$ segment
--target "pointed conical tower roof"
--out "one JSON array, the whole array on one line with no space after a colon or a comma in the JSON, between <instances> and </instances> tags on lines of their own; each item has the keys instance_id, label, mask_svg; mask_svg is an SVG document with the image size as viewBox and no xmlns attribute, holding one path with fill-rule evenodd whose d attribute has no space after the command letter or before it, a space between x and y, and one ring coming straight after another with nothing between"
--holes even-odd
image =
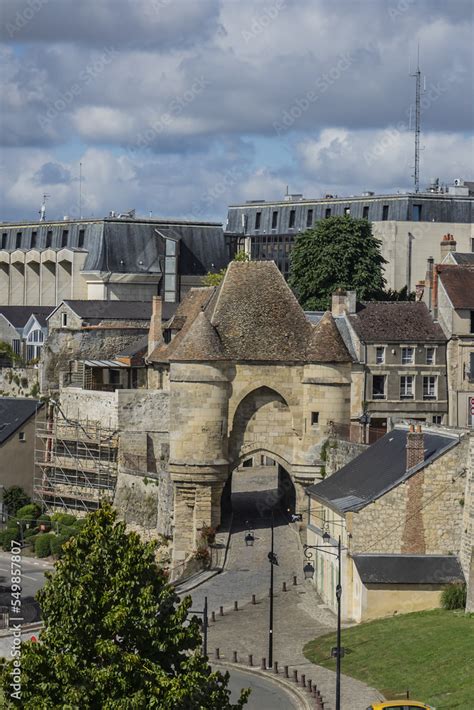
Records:
<instances>
[{"instance_id":1,"label":"pointed conical tower roof","mask_svg":"<svg viewBox=\"0 0 474 710\"><path fill-rule=\"evenodd\" d=\"M207 361L226 360L221 341L216 330L212 325L203 311L201 311L192 324L188 331L170 357L170 361Z\"/></svg>"},{"instance_id":2,"label":"pointed conical tower roof","mask_svg":"<svg viewBox=\"0 0 474 710\"><path fill-rule=\"evenodd\" d=\"M327 311L317 325L313 326L312 333L308 343L307 352L307 357L308 361L317 362L351 362L352 358L348 351L331 313Z\"/></svg>"}]
</instances>

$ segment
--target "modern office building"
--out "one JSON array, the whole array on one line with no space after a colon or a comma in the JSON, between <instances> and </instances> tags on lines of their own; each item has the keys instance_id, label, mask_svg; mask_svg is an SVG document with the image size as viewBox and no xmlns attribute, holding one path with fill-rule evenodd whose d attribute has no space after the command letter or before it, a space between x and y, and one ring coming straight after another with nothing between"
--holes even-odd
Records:
<instances>
[{"instance_id":1,"label":"modern office building","mask_svg":"<svg viewBox=\"0 0 474 710\"><path fill-rule=\"evenodd\" d=\"M439 181L434 181L425 192L388 195L378 195L368 191L359 196L341 197L327 194L323 199L308 199L299 194L286 195L281 201L250 200L244 204L231 205L228 210L226 232L235 236L241 248L245 248L254 260L274 260L286 278L289 272L289 256L296 236L314 225L316 221L333 216L350 215L357 218L365 218L373 223L374 233L382 242L382 254L388 262L385 269L388 288L399 289L406 285L413 291L417 281L425 277L427 259L431 256L438 262L440 241L445 233L453 233L461 252L474 252L474 183L458 179L452 185L445 187L439 185Z\"/></svg>"}]
</instances>

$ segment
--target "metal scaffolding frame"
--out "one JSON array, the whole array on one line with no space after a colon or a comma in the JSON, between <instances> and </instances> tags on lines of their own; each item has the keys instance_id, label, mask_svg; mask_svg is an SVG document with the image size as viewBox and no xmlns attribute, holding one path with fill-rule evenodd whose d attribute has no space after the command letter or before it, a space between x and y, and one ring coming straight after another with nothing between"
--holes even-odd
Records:
<instances>
[{"instance_id":1,"label":"metal scaffolding frame","mask_svg":"<svg viewBox=\"0 0 474 710\"><path fill-rule=\"evenodd\" d=\"M45 422L36 417L34 496L45 508L59 508L69 511L78 511L87 512L97 509L101 500L113 500L117 478L118 450L118 432L95 421L75 421L65 418L62 412L56 408L51 408Z\"/></svg>"}]
</instances>

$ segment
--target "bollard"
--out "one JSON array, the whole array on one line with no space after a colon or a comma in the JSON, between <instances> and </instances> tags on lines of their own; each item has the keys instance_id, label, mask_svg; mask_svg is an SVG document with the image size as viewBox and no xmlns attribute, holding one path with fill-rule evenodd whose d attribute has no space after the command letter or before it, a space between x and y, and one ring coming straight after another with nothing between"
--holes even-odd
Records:
<instances>
[{"instance_id":1,"label":"bollard","mask_svg":"<svg viewBox=\"0 0 474 710\"><path fill-rule=\"evenodd\" d=\"M233 651L233 661L234 663L238 663L238 658L237 651Z\"/></svg>"},{"instance_id":2,"label":"bollard","mask_svg":"<svg viewBox=\"0 0 474 710\"><path fill-rule=\"evenodd\" d=\"M296 586L297 584L297 577L295 574L293 577L293 585Z\"/></svg>"},{"instance_id":3,"label":"bollard","mask_svg":"<svg viewBox=\"0 0 474 710\"><path fill-rule=\"evenodd\" d=\"M306 678L305 674L301 674L301 684L304 689L306 686Z\"/></svg>"},{"instance_id":4,"label":"bollard","mask_svg":"<svg viewBox=\"0 0 474 710\"><path fill-rule=\"evenodd\" d=\"M282 589L283 592L286 592L287 590L286 582L283 582Z\"/></svg>"},{"instance_id":5,"label":"bollard","mask_svg":"<svg viewBox=\"0 0 474 710\"><path fill-rule=\"evenodd\" d=\"M214 622L216 621L215 611L212 611L211 614L211 621Z\"/></svg>"},{"instance_id":6,"label":"bollard","mask_svg":"<svg viewBox=\"0 0 474 710\"><path fill-rule=\"evenodd\" d=\"M238 609L238 601L234 601L234 611L237 611Z\"/></svg>"},{"instance_id":7,"label":"bollard","mask_svg":"<svg viewBox=\"0 0 474 710\"><path fill-rule=\"evenodd\" d=\"M275 674L278 674L278 662L276 661L275 660L273 670Z\"/></svg>"},{"instance_id":8,"label":"bollard","mask_svg":"<svg viewBox=\"0 0 474 710\"><path fill-rule=\"evenodd\" d=\"M219 614L220 616L224 616L224 613L223 606L220 606L219 609Z\"/></svg>"},{"instance_id":9,"label":"bollard","mask_svg":"<svg viewBox=\"0 0 474 710\"><path fill-rule=\"evenodd\" d=\"M254 594L252 594L252 604L254 604L255 606L256 602L256 595Z\"/></svg>"},{"instance_id":10,"label":"bollard","mask_svg":"<svg viewBox=\"0 0 474 710\"><path fill-rule=\"evenodd\" d=\"M308 679L307 684L308 688L308 692L311 693L312 693L312 680L310 679Z\"/></svg>"},{"instance_id":11,"label":"bollard","mask_svg":"<svg viewBox=\"0 0 474 710\"><path fill-rule=\"evenodd\" d=\"M266 658L262 658L261 661L261 670L266 670Z\"/></svg>"},{"instance_id":12,"label":"bollard","mask_svg":"<svg viewBox=\"0 0 474 710\"><path fill-rule=\"evenodd\" d=\"M251 668L253 665L253 656L254 655L250 654L248 656L248 664Z\"/></svg>"},{"instance_id":13,"label":"bollard","mask_svg":"<svg viewBox=\"0 0 474 710\"><path fill-rule=\"evenodd\" d=\"M215 650L215 658L218 659L220 658L220 650L221 649L217 648Z\"/></svg>"},{"instance_id":14,"label":"bollard","mask_svg":"<svg viewBox=\"0 0 474 710\"><path fill-rule=\"evenodd\" d=\"M286 664L284 667L284 676L285 678L289 678L289 668Z\"/></svg>"},{"instance_id":15,"label":"bollard","mask_svg":"<svg viewBox=\"0 0 474 710\"><path fill-rule=\"evenodd\" d=\"M298 672L295 668L295 670L293 670L293 681L296 683L298 683Z\"/></svg>"}]
</instances>

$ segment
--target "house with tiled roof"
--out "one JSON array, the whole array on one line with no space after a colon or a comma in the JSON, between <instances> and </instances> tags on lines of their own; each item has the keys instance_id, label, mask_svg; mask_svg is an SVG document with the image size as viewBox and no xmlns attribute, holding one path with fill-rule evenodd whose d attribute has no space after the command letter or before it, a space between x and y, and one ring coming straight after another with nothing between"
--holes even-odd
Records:
<instances>
[{"instance_id":1,"label":"house with tiled roof","mask_svg":"<svg viewBox=\"0 0 474 710\"><path fill-rule=\"evenodd\" d=\"M16 397L0 397L0 488L4 490L13 486L20 486L31 496L33 492L35 440L35 423L36 417L44 417L44 408L42 402L31 399Z\"/></svg>"},{"instance_id":2,"label":"house with tiled roof","mask_svg":"<svg viewBox=\"0 0 474 710\"><path fill-rule=\"evenodd\" d=\"M399 422L408 420L441 425L447 420L446 337L440 325L434 320L425 303L408 301L386 302L377 301L360 303L356 302L356 293L340 291L333 295L332 311L335 321L343 336L350 339L355 358L352 375L351 402L351 428L352 438L371 443Z\"/></svg>"}]
</instances>

